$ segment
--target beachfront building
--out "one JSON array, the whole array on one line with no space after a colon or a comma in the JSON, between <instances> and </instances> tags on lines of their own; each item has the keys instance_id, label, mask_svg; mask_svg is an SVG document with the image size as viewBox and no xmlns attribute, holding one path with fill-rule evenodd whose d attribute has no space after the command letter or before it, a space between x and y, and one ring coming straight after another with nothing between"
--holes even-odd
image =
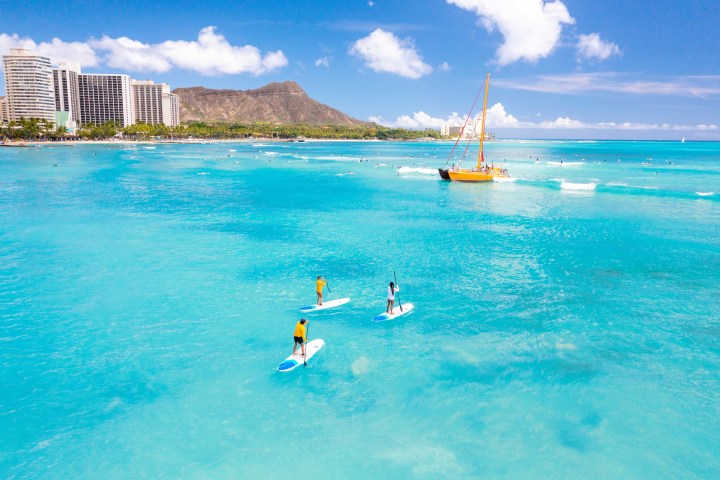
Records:
<instances>
[{"instance_id":1,"label":"beachfront building","mask_svg":"<svg viewBox=\"0 0 720 480\"><path fill-rule=\"evenodd\" d=\"M442 136L458 137L462 133L462 139L477 139L479 136L479 121L475 120L471 120L467 122L464 128L460 126L441 125L440 132Z\"/></svg>"},{"instance_id":2,"label":"beachfront building","mask_svg":"<svg viewBox=\"0 0 720 480\"><path fill-rule=\"evenodd\" d=\"M71 131L76 128L79 122L80 104L79 81L80 69L80 65L76 64L67 64L61 63L58 68L53 68L53 82L55 102L55 123L66 127Z\"/></svg>"},{"instance_id":3,"label":"beachfront building","mask_svg":"<svg viewBox=\"0 0 720 480\"><path fill-rule=\"evenodd\" d=\"M163 113L164 123L169 126L178 126L180 122L180 104L179 97L177 94L169 93L163 96Z\"/></svg>"},{"instance_id":4,"label":"beachfront building","mask_svg":"<svg viewBox=\"0 0 720 480\"><path fill-rule=\"evenodd\" d=\"M440 134L443 136L458 137L462 130L462 139L479 139L481 128L481 119L475 119L467 122L464 129L460 126L441 125L440 130ZM493 133L486 131L484 136L486 140L494 140L495 136Z\"/></svg>"},{"instance_id":5,"label":"beachfront building","mask_svg":"<svg viewBox=\"0 0 720 480\"><path fill-rule=\"evenodd\" d=\"M8 102L7 101L6 97L0 97L0 124L4 124L9 122Z\"/></svg>"},{"instance_id":6,"label":"beachfront building","mask_svg":"<svg viewBox=\"0 0 720 480\"><path fill-rule=\"evenodd\" d=\"M171 127L179 125L179 101L177 95L170 93L170 89L169 85L164 83L156 84L152 81L148 80L143 81L133 80L132 85L135 110L135 118L137 122L142 122L148 124L164 124Z\"/></svg>"},{"instance_id":7,"label":"beachfront building","mask_svg":"<svg viewBox=\"0 0 720 480\"><path fill-rule=\"evenodd\" d=\"M451 136L455 137L459 135L462 128L463 127L457 126L445 125L441 125L440 130L441 137L442 136Z\"/></svg>"},{"instance_id":8,"label":"beachfront building","mask_svg":"<svg viewBox=\"0 0 720 480\"><path fill-rule=\"evenodd\" d=\"M17 121L22 118L27 119L34 118L46 120L54 124L55 119L55 106L53 88L53 80L50 59L33 53L28 50L20 48L12 48L9 54L3 55L4 73L6 85L6 94L8 121Z\"/></svg>"},{"instance_id":9,"label":"beachfront building","mask_svg":"<svg viewBox=\"0 0 720 480\"><path fill-rule=\"evenodd\" d=\"M126 127L135 123L135 113L130 76L121 74L78 74L80 116L79 120L80 124L85 125L93 124L98 125L108 122L114 122L121 127Z\"/></svg>"}]
</instances>

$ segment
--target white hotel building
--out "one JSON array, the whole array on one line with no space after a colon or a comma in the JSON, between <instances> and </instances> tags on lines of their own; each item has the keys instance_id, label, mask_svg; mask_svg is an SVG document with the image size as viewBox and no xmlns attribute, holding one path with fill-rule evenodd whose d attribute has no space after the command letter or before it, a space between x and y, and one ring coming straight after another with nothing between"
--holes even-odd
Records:
<instances>
[{"instance_id":1,"label":"white hotel building","mask_svg":"<svg viewBox=\"0 0 720 480\"><path fill-rule=\"evenodd\" d=\"M132 80L134 107L135 105L136 121L148 124L164 124L168 126L175 126L179 124L179 100L177 95L170 93L170 86L164 83L156 84L151 80L142 81Z\"/></svg>"},{"instance_id":2,"label":"white hotel building","mask_svg":"<svg viewBox=\"0 0 720 480\"><path fill-rule=\"evenodd\" d=\"M0 97L0 124L3 124L9 122L9 113L8 102L6 97Z\"/></svg>"},{"instance_id":3,"label":"white hotel building","mask_svg":"<svg viewBox=\"0 0 720 480\"><path fill-rule=\"evenodd\" d=\"M121 127L126 127L135 123L135 119L130 76L122 74L80 74L78 77L79 81L80 107L80 121L81 125L94 124L98 125L108 122L115 122Z\"/></svg>"},{"instance_id":4,"label":"white hotel building","mask_svg":"<svg viewBox=\"0 0 720 480\"><path fill-rule=\"evenodd\" d=\"M72 130L77 126L114 122L121 127L126 127L139 121L149 124L163 124L174 127L179 124L179 97L171 92L168 84L156 84L151 81L134 81L126 74L82 74L78 64L62 64L53 70L49 58L36 55L24 49L11 49L10 54L3 56L7 95L3 100L0 96L0 123L18 120L22 118L41 118L58 125L63 125Z\"/></svg>"},{"instance_id":5,"label":"white hotel building","mask_svg":"<svg viewBox=\"0 0 720 480\"><path fill-rule=\"evenodd\" d=\"M57 68L53 69L53 81L55 101L56 125L63 125L69 129L75 129L80 122L80 105L79 84L80 66L77 64L62 64Z\"/></svg>"},{"instance_id":6,"label":"white hotel building","mask_svg":"<svg viewBox=\"0 0 720 480\"><path fill-rule=\"evenodd\" d=\"M44 119L54 123L55 119L55 108L52 71L49 58L37 55L25 49L15 48L8 54L3 56L4 74L6 85L6 100L8 104L8 121L17 121L23 118L27 119L34 118Z\"/></svg>"}]
</instances>

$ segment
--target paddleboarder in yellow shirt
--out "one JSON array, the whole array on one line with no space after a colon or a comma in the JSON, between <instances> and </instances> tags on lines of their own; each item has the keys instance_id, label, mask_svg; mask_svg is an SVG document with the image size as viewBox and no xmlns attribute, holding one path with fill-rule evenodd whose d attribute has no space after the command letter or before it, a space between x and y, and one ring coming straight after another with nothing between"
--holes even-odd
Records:
<instances>
[{"instance_id":1,"label":"paddleboarder in yellow shirt","mask_svg":"<svg viewBox=\"0 0 720 480\"><path fill-rule=\"evenodd\" d=\"M323 295L322 291L323 287L328 283L324 280L323 280L321 276L317 276L316 287L316 292L318 297L317 300L317 305L320 306L322 305Z\"/></svg>"},{"instance_id":2,"label":"paddleboarder in yellow shirt","mask_svg":"<svg viewBox=\"0 0 720 480\"><path fill-rule=\"evenodd\" d=\"M306 329L306 324L310 322L303 318L296 324L294 334L294 340L293 355L296 355L296 350L298 343L301 347L301 351L303 358L305 355L305 343L307 342Z\"/></svg>"}]
</instances>

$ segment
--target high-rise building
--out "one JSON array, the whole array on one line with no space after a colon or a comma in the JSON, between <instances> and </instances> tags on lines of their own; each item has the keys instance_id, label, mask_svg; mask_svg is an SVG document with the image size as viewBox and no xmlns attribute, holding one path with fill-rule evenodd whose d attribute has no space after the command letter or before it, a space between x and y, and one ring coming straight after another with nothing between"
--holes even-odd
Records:
<instances>
[{"instance_id":1,"label":"high-rise building","mask_svg":"<svg viewBox=\"0 0 720 480\"><path fill-rule=\"evenodd\" d=\"M56 125L63 125L70 129L75 128L79 122L80 106L79 81L78 78L80 74L80 65L76 64L62 64L58 68L53 68L53 82L55 102L56 120Z\"/></svg>"},{"instance_id":2,"label":"high-rise building","mask_svg":"<svg viewBox=\"0 0 720 480\"><path fill-rule=\"evenodd\" d=\"M8 122L9 120L8 105L6 97L0 97L0 124L3 124Z\"/></svg>"},{"instance_id":3,"label":"high-rise building","mask_svg":"<svg viewBox=\"0 0 720 480\"><path fill-rule=\"evenodd\" d=\"M148 80L143 81L133 80L132 84L136 118L137 121L149 124L164 124L168 126L175 126L179 124L179 101L177 95L170 93L170 86L164 83L156 84L152 81Z\"/></svg>"},{"instance_id":4,"label":"high-rise building","mask_svg":"<svg viewBox=\"0 0 720 480\"><path fill-rule=\"evenodd\" d=\"M122 74L79 74L78 79L80 98L80 111L79 120L82 125L94 124L98 125L108 122L115 122L121 127L125 127L135 123L134 105L130 77Z\"/></svg>"},{"instance_id":5,"label":"high-rise building","mask_svg":"<svg viewBox=\"0 0 720 480\"><path fill-rule=\"evenodd\" d=\"M49 58L37 55L25 49L19 48L14 48L3 58L9 121L33 118L44 119L50 122L54 122L55 116L55 107L53 89L52 71Z\"/></svg>"},{"instance_id":6,"label":"high-rise building","mask_svg":"<svg viewBox=\"0 0 720 480\"><path fill-rule=\"evenodd\" d=\"M163 96L163 113L164 123L169 126L175 126L179 125L180 121L180 104L179 97L177 94L169 93Z\"/></svg>"}]
</instances>

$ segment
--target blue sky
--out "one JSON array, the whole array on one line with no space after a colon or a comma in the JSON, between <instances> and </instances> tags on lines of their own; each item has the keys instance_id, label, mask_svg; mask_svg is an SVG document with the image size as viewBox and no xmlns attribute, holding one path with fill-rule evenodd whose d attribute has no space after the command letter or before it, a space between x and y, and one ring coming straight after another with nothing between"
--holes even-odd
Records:
<instances>
[{"instance_id":1,"label":"blue sky","mask_svg":"<svg viewBox=\"0 0 720 480\"><path fill-rule=\"evenodd\" d=\"M80 63L85 72L117 72L170 84L172 88L201 85L210 88L253 89L271 82L294 80L313 98L357 118L405 128L433 127L459 121L468 111L487 71L492 75L487 126L500 137L521 138L720 139L720 3L716 0L678 1L498 0L339 0L330 2L298 0L176 2L1 1L0 6L0 54L20 45L48 55L55 64L62 60Z\"/></svg>"}]
</instances>

